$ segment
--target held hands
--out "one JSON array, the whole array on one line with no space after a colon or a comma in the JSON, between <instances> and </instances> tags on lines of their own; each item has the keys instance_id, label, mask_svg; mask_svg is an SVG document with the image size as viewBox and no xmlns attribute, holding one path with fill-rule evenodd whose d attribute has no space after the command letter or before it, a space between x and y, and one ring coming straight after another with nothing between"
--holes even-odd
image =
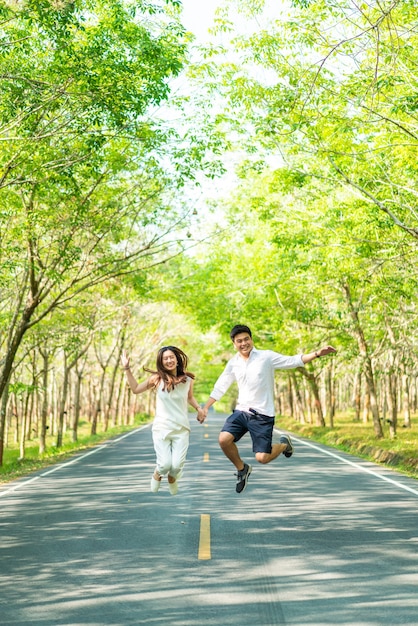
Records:
<instances>
[{"instance_id":1,"label":"held hands","mask_svg":"<svg viewBox=\"0 0 418 626\"><path fill-rule=\"evenodd\" d=\"M203 408L201 407L200 406L197 410L197 415L196 419L201 423L202 423L205 421L207 414Z\"/></svg>"}]
</instances>

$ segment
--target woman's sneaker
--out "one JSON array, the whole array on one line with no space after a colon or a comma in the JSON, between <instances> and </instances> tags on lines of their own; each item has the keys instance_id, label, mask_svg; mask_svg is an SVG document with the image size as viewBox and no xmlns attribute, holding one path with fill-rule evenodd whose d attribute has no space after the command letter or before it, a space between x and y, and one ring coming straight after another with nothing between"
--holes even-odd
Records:
<instances>
[{"instance_id":1,"label":"woman's sneaker","mask_svg":"<svg viewBox=\"0 0 418 626\"><path fill-rule=\"evenodd\" d=\"M173 481L173 476L172 478L169 474L168 479L168 484L169 490L171 495L177 495L178 489L178 477L176 480L175 478L173 482L170 481L170 477Z\"/></svg>"},{"instance_id":2,"label":"woman's sneaker","mask_svg":"<svg viewBox=\"0 0 418 626\"><path fill-rule=\"evenodd\" d=\"M155 474L154 473L151 479L151 483L150 486L151 492L155 493L158 492L159 488L160 488L161 482L162 477L160 476L161 477L157 480L155 477Z\"/></svg>"},{"instance_id":3,"label":"woman's sneaker","mask_svg":"<svg viewBox=\"0 0 418 626\"><path fill-rule=\"evenodd\" d=\"M292 456L294 449L293 451L293 446L290 437L287 435L282 435L278 441L282 444L287 444L287 448L285 449L283 453L285 457L289 458Z\"/></svg>"},{"instance_id":4,"label":"woman's sneaker","mask_svg":"<svg viewBox=\"0 0 418 626\"><path fill-rule=\"evenodd\" d=\"M237 472L236 492L241 493L245 488L247 484L248 479L252 471L252 469L251 465L245 463L244 466L243 470Z\"/></svg>"}]
</instances>

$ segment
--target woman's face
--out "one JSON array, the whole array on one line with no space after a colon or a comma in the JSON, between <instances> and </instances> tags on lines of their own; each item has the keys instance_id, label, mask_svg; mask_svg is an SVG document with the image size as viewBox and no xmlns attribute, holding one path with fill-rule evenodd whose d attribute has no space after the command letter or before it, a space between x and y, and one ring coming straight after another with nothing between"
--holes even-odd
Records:
<instances>
[{"instance_id":1,"label":"woman's face","mask_svg":"<svg viewBox=\"0 0 418 626\"><path fill-rule=\"evenodd\" d=\"M166 350L162 355L162 364L164 368L174 374L176 374L177 370L177 360L176 356L174 352L170 350Z\"/></svg>"}]
</instances>

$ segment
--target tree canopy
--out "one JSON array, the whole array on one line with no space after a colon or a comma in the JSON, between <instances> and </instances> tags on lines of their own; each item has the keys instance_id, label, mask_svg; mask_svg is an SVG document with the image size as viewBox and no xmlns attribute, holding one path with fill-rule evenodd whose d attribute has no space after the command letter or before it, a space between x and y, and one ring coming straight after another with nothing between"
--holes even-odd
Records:
<instances>
[{"instance_id":1,"label":"tree canopy","mask_svg":"<svg viewBox=\"0 0 418 626\"><path fill-rule=\"evenodd\" d=\"M383 436L382 416L390 412L394 433L401 394L412 404L416 375L417 211L417 15L413 0L379 0L360 5L350 0L295 0L271 16L271 3L263 0L228 0L217 13L213 43L202 46L199 60L191 62L189 54L192 37L181 24L181 2L171 1L80 0L56 2L3 3L0 8L0 244L1 332L0 391L2 433L16 397L42 395L34 404L46 425L51 363L59 363L61 403L55 421L62 430L72 381L78 394L87 371L92 401L83 405L94 423L98 415L129 409L117 365L121 349L139 335L144 360L169 332L172 318L178 338L182 333L207 381L201 388L204 393L231 352L228 329L236 323L249 323L259 344L286 353L303 352L329 342L340 350L330 366L315 364L281 382L281 406L310 408L305 397L313 397L319 426L332 411L333 388L339 387L339 407L351 407L361 380L364 409L371 412L376 436ZM231 190L196 202L196 188L204 198L209 177L216 192L218 176L230 169L231 153L236 164ZM189 81L187 94L175 88L179 79Z\"/></svg>"}]
</instances>

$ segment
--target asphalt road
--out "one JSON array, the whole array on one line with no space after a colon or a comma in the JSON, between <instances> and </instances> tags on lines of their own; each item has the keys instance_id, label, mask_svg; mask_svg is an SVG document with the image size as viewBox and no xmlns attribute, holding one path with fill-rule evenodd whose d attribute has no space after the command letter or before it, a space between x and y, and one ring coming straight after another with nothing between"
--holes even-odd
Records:
<instances>
[{"instance_id":1,"label":"asphalt road","mask_svg":"<svg viewBox=\"0 0 418 626\"><path fill-rule=\"evenodd\" d=\"M148 490L155 462L149 426L113 440L71 460L0 488L0 625L5 626L202 626L274 626L278 625L315 626L333 625L368 626L418 625L418 482L351 456L297 438L292 459L281 457L268 466L254 465L247 490L236 495L234 469L223 456L216 441L224 416L211 416L205 427L192 420L192 435L186 468L177 497L170 496L166 482L156 495ZM252 462L249 436L240 443L244 459Z\"/></svg>"}]
</instances>

